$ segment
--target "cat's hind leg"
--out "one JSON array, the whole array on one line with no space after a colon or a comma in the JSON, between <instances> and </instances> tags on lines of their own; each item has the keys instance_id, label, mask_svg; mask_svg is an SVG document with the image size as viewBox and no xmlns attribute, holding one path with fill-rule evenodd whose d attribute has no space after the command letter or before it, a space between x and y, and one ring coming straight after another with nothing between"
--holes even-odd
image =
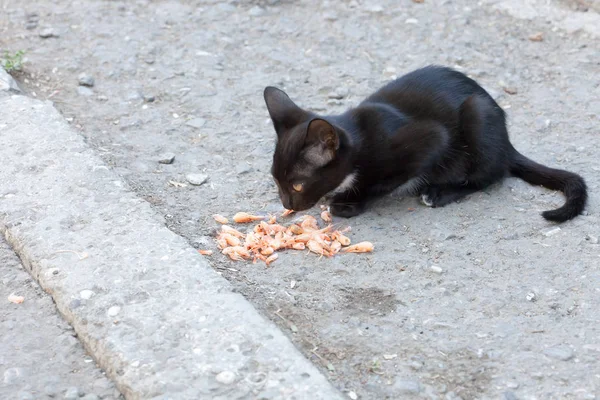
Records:
<instances>
[{"instance_id":1,"label":"cat's hind leg","mask_svg":"<svg viewBox=\"0 0 600 400\"><path fill-rule=\"evenodd\" d=\"M455 202L469 195L478 191L479 189L475 187L467 185L432 185L424 188L421 192L421 202L425 205L434 208L442 207L453 202Z\"/></svg>"}]
</instances>

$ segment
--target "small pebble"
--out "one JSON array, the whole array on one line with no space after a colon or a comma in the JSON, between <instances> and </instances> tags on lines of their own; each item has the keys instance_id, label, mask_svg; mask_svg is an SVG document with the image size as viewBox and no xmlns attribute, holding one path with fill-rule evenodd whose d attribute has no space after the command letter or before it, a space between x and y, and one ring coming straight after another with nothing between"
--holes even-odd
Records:
<instances>
[{"instance_id":1,"label":"small pebble","mask_svg":"<svg viewBox=\"0 0 600 400\"><path fill-rule=\"evenodd\" d=\"M81 394L80 391L81 390L77 387L69 387L66 391L64 397L65 400L78 400Z\"/></svg>"},{"instance_id":2,"label":"small pebble","mask_svg":"<svg viewBox=\"0 0 600 400\"><path fill-rule=\"evenodd\" d=\"M514 393L510 391L507 391L503 393L503 400L518 400L518 399Z\"/></svg>"},{"instance_id":3,"label":"small pebble","mask_svg":"<svg viewBox=\"0 0 600 400\"><path fill-rule=\"evenodd\" d=\"M186 122L186 125L194 128L199 129L203 127L205 125L206 121L204 118L195 118Z\"/></svg>"},{"instance_id":4,"label":"small pebble","mask_svg":"<svg viewBox=\"0 0 600 400\"><path fill-rule=\"evenodd\" d=\"M367 12L368 11L374 13L379 13L383 12L384 8L382 7L384 6L371 4L366 7Z\"/></svg>"},{"instance_id":5,"label":"small pebble","mask_svg":"<svg viewBox=\"0 0 600 400\"><path fill-rule=\"evenodd\" d=\"M95 83L95 81L93 77L85 73L81 73L78 78L78 82L80 86L93 87Z\"/></svg>"},{"instance_id":6,"label":"small pebble","mask_svg":"<svg viewBox=\"0 0 600 400\"><path fill-rule=\"evenodd\" d=\"M598 244L598 237L593 235L588 235L590 234L586 235L586 240L593 244Z\"/></svg>"},{"instance_id":7,"label":"small pebble","mask_svg":"<svg viewBox=\"0 0 600 400\"><path fill-rule=\"evenodd\" d=\"M419 383L415 381L405 380L399 380L394 383L394 389L396 389L399 393L406 394L415 394L420 392L421 388Z\"/></svg>"},{"instance_id":8,"label":"small pebble","mask_svg":"<svg viewBox=\"0 0 600 400\"><path fill-rule=\"evenodd\" d=\"M119 313L121 309L119 306L113 306L108 309L107 314L110 317L114 317L119 314Z\"/></svg>"},{"instance_id":9,"label":"small pebble","mask_svg":"<svg viewBox=\"0 0 600 400\"><path fill-rule=\"evenodd\" d=\"M247 12L252 16L261 16L265 14L265 10L262 8L258 6L254 6Z\"/></svg>"},{"instance_id":10,"label":"small pebble","mask_svg":"<svg viewBox=\"0 0 600 400\"><path fill-rule=\"evenodd\" d=\"M339 88L334 91L329 93L328 96L329 99L335 99L339 100L342 99L348 95L348 89L346 88Z\"/></svg>"},{"instance_id":11,"label":"small pebble","mask_svg":"<svg viewBox=\"0 0 600 400\"><path fill-rule=\"evenodd\" d=\"M349 398L353 400L357 400L358 398L357 394L353 391L349 391L347 394Z\"/></svg>"},{"instance_id":12,"label":"small pebble","mask_svg":"<svg viewBox=\"0 0 600 400\"><path fill-rule=\"evenodd\" d=\"M549 357L559 360L563 361L567 361L571 360L574 356L574 352L570 347L566 346L557 346L555 347L548 348L544 350L544 354Z\"/></svg>"},{"instance_id":13,"label":"small pebble","mask_svg":"<svg viewBox=\"0 0 600 400\"><path fill-rule=\"evenodd\" d=\"M78 94L83 96L88 97L93 96L94 94L93 90L88 87L82 86L78 86L77 90Z\"/></svg>"},{"instance_id":14,"label":"small pebble","mask_svg":"<svg viewBox=\"0 0 600 400\"><path fill-rule=\"evenodd\" d=\"M91 298L95 293L91 290L82 290L80 293L80 297L83 299L87 300Z\"/></svg>"},{"instance_id":15,"label":"small pebble","mask_svg":"<svg viewBox=\"0 0 600 400\"><path fill-rule=\"evenodd\" d=\"M540 116L535 118L534 123L536 130L541 131L547 130L552 124L552 121L542 116Z\"/></svg>"},{"instance_id":16,"label":"small pebble","mask_svg":"<svg viewBox=\"0 0 600 400\"><path fill-rule=\"evenodd\" d=\"M144 95L143 98L145 102L150 103L154 102L155 100L155 96L151 95Z\"/></svg>"},{"instance_id":17,"label":"small pebble","mask_svg":"<svg viewBox=\"0 0 600 400\"><path fill-rule=\"evenodd\" d=\"M515 232L516 233L512 233L508 234L502 236L502 239L507 240L515 240L519 238L519 234Z\"/></svg>"},{"instance_id":18,"label":"small pebble","mask_svg":"<svg viewBox=\"0 0 600 400\"><path fill-rule=\"evenodd\" d=\"M423 363L419 361L415 360L409 363L410 368L417 371L421 370L423 367Z\"/></svg>"},{"instance_id":19,"label":"small pebble","mask_svg":"<svg viewBox=\"0 0 600 400\"><path fill-rule=\"evenodd\" d=\"M57 388L56 388L55 384L51 383L44 387L43 391L45 395L52 398L55 397L58 392Z\"/></svg>"},{"instance_id":20,"label":"small pebble","mask_svg":"<svg viewBox=\"0 0 600 400\"><path fill-rule=\"evenodd\" d=\"M72 310L73 309L77 308L81 306L81 301L78 299L72 299L69 304L69 306Z\"/></svg>"},{"instance_id":21,"label":"small pebble","mask_svg":"<svg viewBox=\"0 0 600 400\"><path fill-rule=\"evenodd\" d=\"M236 172L238 175L242 175L248 173L252 170L249 166L244 164L239 164L241 165L236 166Z\"/></svg>"},{"instance_id":22,"label":"small pebble","mask_svg":"<svg viewBox=\"0 0 600 400\"><path fill-rule=\"evenodd\" d=\"M197 186L199 186L203 184L208 180L208 176L204 174L187 174L186 176L186 180L191 184Z\"/></svg>"},{"instance_id":23,"label":"small pebble","mask_svg":"<svg viewBox=\"0 0 600 400\"><path fill-rule=\"evenodd\" d=\"M437 274L441 274L443 271L444 270L440 267L435 265L432 265L430 268L431 271L437 273Z\"/></svg>"},{"instance_id":24,"label":"small pebble","mask_svg":"<svg viewBox=\"0 0 600 400\"><path fill-rule=\"evenodd\" d=\"M227 385L231 384L235 382L235 373L234 373L230 371L224 371L216 375L215 379L219 382L223 384L227 384Z\"/></svg>"},{"instance_id":25,"label":"small pebble","mask_svg":"<svg viewBox=\"0 0 600 400\"><path fill-rule=\"evenodd\" d=\"M27 21L39 21L39 14L36 12L29 12L31 13L27 13L26 16L25 15Z\"/></svg>"},{"instance_id":26,"label":"small pebble","mask_svg":"<svg viewBox=\"0 0 600 400\"><path fill-rule=\"evenodd\" d=\"M3 382L6 384L14 384L18 382L24 378L24 372L22 368L18 368L15 367L6 369L3 375Z\"/></svg>"},{"instance_id":27,"label":"small pebble","mask_svg":"<svg viewBox=\"0 0 600 400\"><path fill-rule=\"evenodd\" d=\"M528 293L526 297L527 301L528 301L532 302L536 300L536 294L533 292L529 292L531 293Z\"/></svg>"},{"instance_id":28,"label":"small pebble","mask_svg":"<svg viewBox=\"0 0 600 400\"><path fill-rule=\"evenodd\" d=\"M47 39L45 38L59 37L59 35L55 33L53 29L51 28L46 28L39 32L39 37Z\"/></svg>"},{"instance_id":29,"label":"small pebble","mask_svg":"<svg viewBox=\"0 0 600 400\"><path fill-rule=\"evenodd\" d=\"M161 164L172 164L175 158L175 154L173 153L164 153L164 154L160 156L158 162Z\"/></svg>"},{"instance_id":30,"label":"small pebble","mask_svg":"<svg viewBox=\"0 0 600 400\"><path fill-rule=\"evenodd\" d=\"M566 147L566 151L571 152L577 152L577 146L573 145L570 145Z\"/></svg>"},{"instance_id":31,"label":"small pebble","mask_svg":"<svg viewBox=\"0 0 600 400\"><path fill-rule=\"evenodd\" d=\"M547 237L553 236L561 231L561 228L559 227L555 227L544 230L542 230L543 235Z\"/></svg>"}]
</instances>

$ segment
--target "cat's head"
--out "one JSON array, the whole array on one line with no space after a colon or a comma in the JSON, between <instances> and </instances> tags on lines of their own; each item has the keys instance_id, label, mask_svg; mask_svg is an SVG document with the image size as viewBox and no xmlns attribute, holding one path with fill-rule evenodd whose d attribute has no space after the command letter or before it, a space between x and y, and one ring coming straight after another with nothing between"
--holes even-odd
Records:
<instances>
[{"instance_id":1,"label":"cat's head","mask_svg":"<svg viewBox=\"0 0 600 400\"><path fill-rule=\"evenodd\" d=\"M280 199L285 208L300 211L311 208L325 195L337 188L352 171L351 148L347 134L325 118L321 118L299 107L281 90L273 87L267 87L264 92L264 98L277 135L277 142L271 170L272 175L278 187Z\"/></svg>"}]
</instances>

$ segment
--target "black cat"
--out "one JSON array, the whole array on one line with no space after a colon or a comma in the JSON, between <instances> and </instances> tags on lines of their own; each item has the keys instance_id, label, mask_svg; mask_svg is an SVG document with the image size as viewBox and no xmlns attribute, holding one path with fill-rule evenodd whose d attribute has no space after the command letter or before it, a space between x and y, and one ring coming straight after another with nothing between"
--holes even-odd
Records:
<instances>
[{"instance_id":1,"label":"black cat","mask_svg":"<svg viewBox=\"0 0 600 400\"><path fill-rule=\"evenodd\" d=\"M327 194L332 193L331 211L335 216L350 217L360 214L369 199L401 187L413 194L420 195L424 204L433 207L440 207L480 190L511 174L533 184L564 192L567 201L561 208L541 213L548 220L562 222L578 216L586 205L587 189L583 178L573 173L540 165L519 153L509 141L504 111L482 87L462 73L444 67L429 66L410 73L388 84L363 101L359 106L339 115L319 116L299 108L282 90L268 86L263 93L277 136L277 142L271 171L279 190L279 194L284 207L298 211L309 209Z\"/></svg>"}]
</instances>

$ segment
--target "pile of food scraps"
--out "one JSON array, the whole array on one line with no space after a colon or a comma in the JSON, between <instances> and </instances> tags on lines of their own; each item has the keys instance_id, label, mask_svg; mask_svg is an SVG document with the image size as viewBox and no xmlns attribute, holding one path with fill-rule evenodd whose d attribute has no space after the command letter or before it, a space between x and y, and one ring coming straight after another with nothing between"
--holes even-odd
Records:
<instances>
[{"instance_id":1,"label":"pile of food scraps","mask_svg":"<svg viewBox=\"0 0 600 400\"><path fill-rule=\"evenodd\" d=\"M331 215L326 211L321 212L321 218L327 225L321 229L316 218L310 215L305 215L287 226L277 224L277 216L258 216L242 212L235 214L232 221L238 224L246 224L261 221L245 234L229 225L229 220L223 216L217 214L212 217L222 225L216 237L218 247L224 255L235 261L248 260L252 259L255 264L259 259L268 266L279 257L277 251L289 249L296 250L307 250L320 256L331 257L340 252L353 253L372 252L374 247L372 243L366 241L351 245L351 240L344 234L350 231L350 227L340 230L333 228ZM198 250L202 255L209 255L213 252L209 250ZM287 209L281 216L286 217L294 212Z\"/></svg>"}]
</instances>

